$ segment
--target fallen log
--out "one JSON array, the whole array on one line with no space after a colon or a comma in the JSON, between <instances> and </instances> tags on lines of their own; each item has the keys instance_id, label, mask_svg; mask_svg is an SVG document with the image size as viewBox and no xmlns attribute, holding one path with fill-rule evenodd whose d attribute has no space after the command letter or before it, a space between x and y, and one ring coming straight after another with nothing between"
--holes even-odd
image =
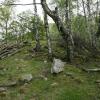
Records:
<instances>
[{"instance_id":1,"label":"fallen log","mask_svg":"<svg viewBox=\"0 0 100 100\"><path fill-rule=\"evenodd\" d=\"M21 43L23 44L15 44L9 45L3 46L5 47L0 46L1 49L0 52L8 50L15 48L19 48L23 46L25 44Z\"/></svg>"},{"instance_id":2,"label":"fallen log","mask_svg":"<svg viewBox=\"0 0 100 100\"><path fill-rule=\"evenodd\" d=\"M17 50L13 52L6 54L8 55L0 56L0 59L3 59L7 57L12 56L17 53L21 51L21 49Z\"/></svg>"},{"instance_id":3,"label":"fallen log","mask_svg":"<svg viewBox=\"0 0 100 100\"><path fill-rule=\"evenodd\" d=\"M19 52L20 52L21 48L25 46L24 44L13 44L15 45L11 45L4 48L0 51L0 59L2 59L13 55Z\"/></svg>"},{"instance_id":4,"label":"fallen log","mask_svg":"<svg viewBox=\"0 0 100 100\"><path fill-rule=\"evenodd\" d=\"M0 57L7 55L13 52L14 52L13 48L12 50L8 50L4 52L1 54L0 53Z\"/></svg>"},{"instance_id":5,"label":"fallen log","mask_svg":"<svg viewBox=\"0 0 100 100\"><path fill-rule=\"evenodd\" d=\"M100 68L96 68L92 69L81 68L83 71L88 72L100 72Z\"/></svg>"}]
</instances>

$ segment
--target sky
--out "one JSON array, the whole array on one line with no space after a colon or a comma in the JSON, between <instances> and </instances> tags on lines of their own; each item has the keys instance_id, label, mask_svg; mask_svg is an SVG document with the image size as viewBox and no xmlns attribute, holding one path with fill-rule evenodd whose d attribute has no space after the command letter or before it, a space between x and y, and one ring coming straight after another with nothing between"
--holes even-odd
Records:
<instances>
[{"instance_id":1,"label":"sky","mask_svg":"<svg viewBox=\"0 0 100 100\"><path fill-rule=\"evenodd\" d=\"M26 6L16 6L14 12L15 10L15 14L21 13L23 11L30 10L34 12L34 6L32 5L28 5ZM42 5L37 5L38 16L39 15L43 20L43 10L41 6ZM26 4L33 3L33 0L17 0L17 2L15 3L22 4ZM49 16L48 19L50 23L53 22L53 21ZM47 0L48 5L49 4L51 0ZM37 3L40 3L40 0L36 0ZM0 0L0 3L3 1L5 0Z\"/></svg>"},{"instance_id":2,"label":"sky","mask_svg":"<svg viewBox=\"0 0 100 100\"><path fill-rule=\"evenodd\" d=\"M29 5L25 6L17 6L16 9L17 13L20 13L21 12L29 9L33 11L34 9L33 5ZM25 4L33 3L33 0L18 0L17 4L18 3ZM42 16L42 10L41 5L37 5L38 13L38 14ZM40 3L40 0L36 0L37 3Z\"/></svg>"},{"instance_id":3,"label":"sky","mask_svg":"<svg viewBox=\"0 0 100 100\"><path fill-rule=\"evenodd\" d=\"M30 6L17 6L16 9L16 13L19 13L26 10L31 9L29 10L34 11L34 6L32 5L28 5ZM43 21L43 10L41 5L37 5L37 10L38 14L42 19ZM33 0L18 0L18 3L26 4L31 3L33 3ZM48 15L48 19L49 23L53 22L53 21ZM42 1L40 0L36 0L36 3L40 3ZM48 5L49 4L51 0L47 0Z\"/></svg>"}]
</instances>

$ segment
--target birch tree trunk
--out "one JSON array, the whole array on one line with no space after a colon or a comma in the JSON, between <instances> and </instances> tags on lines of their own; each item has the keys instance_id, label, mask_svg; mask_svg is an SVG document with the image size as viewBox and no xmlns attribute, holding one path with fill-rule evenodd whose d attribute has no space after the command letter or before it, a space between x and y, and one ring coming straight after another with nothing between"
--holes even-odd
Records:
<instances>
[{"instance_id":1,"label":"birch tree trunk","mask_svg":"<svg viewBox=\"0 0 100 100\"><path fill-rule=\"evenodd\" d=\"M52 53L51 40L50 36L49 27L47 16L47 15L44 11L44 19L45 29L47 41L48 49L48 56L51 61L52 59Z\"/></svg>"},{"instance_id":2,"label":"birch tree trunk","mask_svg":"<svg viewBox=\"0 0 100 100\"><path fill-rule=\"evenodd\" d=\"M93 34L93 29L92 25L93 21L92 23L93 19L93 15L91 13L91 7L92 1L91 0L87 0L87 5L88 17L88 29L90 36L90 40L91 46L96 48L96 40L94 32Z\"/></svg>"},{"instance_id":3,"label":"birch tree trunk","mask_svg":"<svg viewBox=\"0 0 100 100\"><path fill-rule=\"evenodd\" d=\"M38 25L38 18L37 11L36 0L33 0L34 5L34 9L35 15L34 14L35 20L35 33L36 31L35 36L36 44L35 49L36 53L38 50L39 52L41 47L40 44L39 36Z\"/></svg>"},{"instance_id":4,"label":"birch tree trunk","mask_svg":"<svg viewBox=\"0 0 100 100\"><path fill-rule=\"evenodd\" d=\"M97 0L97 4L96 11L96 19L98 17L99 11L99 0Z\"/></svg>"},{"instance_id":5,"label":"birch tree trunk","mask_svg":"<svg viewBox=\"0 0 100 100\"><path fill-rule=\"evenodd\" d=\"M42 4L43 9L44 9L45 13L48 14L54 21L58 29L58 30L61 34L64 40L65 40L65 44L66 44L66 49L67 47L69 48L71 45L69 43L67 44L68 40L70 41L71 44L72 44L73 41L71 39L68 38L70 37L70 34L69 34L69 29L65 27L65 26L61 20L58 13L58 8L56 6L55 11L51 11L48 6L46 2L46 0L41 0L41 4ZM67 55L67 57L66 58L69 58L69 62L72 60L71 56L69 56ZM68 51L66 50L67 51L67 54L69 53L71 53L71 50L68 50ZM68 47L69 46L69 47ZM69 51L70 51L70 52ZM71 54L70 54L71 55Z\"/></svg>"},{"instance_id":6,"label":"birch tree trunk","mask_svg":"<svg viewBox=\"0 0 100 100\"><path fill-rule=\"evenodd\" d=\"M65 17L66 21L66 23L68 30L69 28L68 34L69 32L69 37L67 39L67 59L70 63L73 58L74 52L73 48L74 50L74 43L72 34L71 29L71 9L70 4L71 0L69 3L69 0L66 0L66 19Z\"/></svg>"},{"instance_id":7,"label":"birch tree trunk","mask_svg":"<svg viewBox=\"0 0 100 100\"><path fill-rule=\"evenodd\" d=\"M6 26L5 28L6 34L6 46L8 42L8 21L5 22Z\"/></svg>"},{"instance_id":8,"label":"birch tree trunk","mask_svg":"<svg viewBox=\"0 0 100 100\"><path fill-rule=\"evenodd\" d=\"M84 14L85 20L87 24L87 19L85 7L84 0L82 0L82 2ZM86 27L87 27L87 26L86 25Z\"/></svg>"}]
</instances>

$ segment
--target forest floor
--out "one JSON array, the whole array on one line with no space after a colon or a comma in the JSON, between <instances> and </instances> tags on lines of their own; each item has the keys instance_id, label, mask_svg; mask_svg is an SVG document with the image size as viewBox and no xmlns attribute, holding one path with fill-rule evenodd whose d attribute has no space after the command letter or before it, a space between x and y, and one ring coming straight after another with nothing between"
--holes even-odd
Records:
<instances>
[{"instance_id":1,"label":"forest floor","mask_svg":"<svg viewBox=\"0 0 100 100\"><path fill-rule=\"evenodd\" d=\"M100 80L100 73L94 72L92 72L88 73L80 69L78 66L83 67L92 67L94 68L99 67L100 63L100 62L99 58L97 61L85 62L87 63L76 65L78 64L67 64L66 63L64 72L61 73L57 75L54 75L50 74L50 68L52 65L50 61L47 61L47 57L46 55L41 53L36 55L30 56L29 55L29 51L28 53L26 46L20 53L16 54L13 56L0 60L0 84L7 84L12 81L12 82L17 80L19 79L21 75L28 74L32 74L33 76L33 80L30 82L26 84L18 85L10 87L7 87L7 90L4 92L0 92L0 100L100 100L100 84L95 82L98 80ZM43 77L41 78L38 77Z\"/></svg>"}]
</instances>

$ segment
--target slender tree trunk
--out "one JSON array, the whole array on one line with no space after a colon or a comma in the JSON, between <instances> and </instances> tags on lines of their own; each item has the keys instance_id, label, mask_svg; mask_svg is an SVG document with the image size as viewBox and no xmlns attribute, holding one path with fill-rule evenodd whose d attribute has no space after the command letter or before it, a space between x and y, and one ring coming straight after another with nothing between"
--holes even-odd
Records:
<instances>
[{"instance_id":1,"label":"slender tree trunk","mask_svg":"<svg viewBox=\"0 0 100 100\"><path fill-rule=\"evenodd\" d=\"M98 17L99 7L99 0L97 0L97 4L96 11L96 19Z\"/></svg>"},{"instance_id":2,"label":"slender tree trunk","mask_svg":"<svg viewBox=\"0 0 100 100\"><path fill-rule=\"evenodd\" d=\"M39 24L38 21L37 8L36 4L36 0L33 0L34 5L35 17L34 15L35 19L35 33L36 31L35 36L36 44L35 51L40 51L40 46L41 48L40 43L39 37L38 24Z\"/></svg>"},{"instance_id":3,"label":"slender tree trunk","mask_svg":"<svg viewBox=\"0 0 100 100\"><path fill-rule=\"evenodd\" d=\"M84 14L85 20L87 25L87 18L86 11L85 7L84 0L82 0L82 2ZM86 27L87 27L87 26L86 25Z\"/></svg>"},{"instance_id":4,"label":"slender tree trunk","mask_svg":"<svg viewBox=\"0 0 100 100\"><path fill-rule=\"evenodd\" d=\"M69 28L68 34L69 32L69 37L67 39L67 47L66 45L67 49L67 61L72 62L71 60L73 59L74 52L73 48L74 50L74 43L72 34L71 29L71 8L69 3L72 1L69 2L69 0L66 0L66 19L65 17L66 21L66 23L68 30Z\"/></svg>"},{"instance_id":5,"label":"slender tree trunk","mask_svg":"<svg viewBox=\"0 0 100 100\"><path fill-rule=\"evenodd\" d=\"M100 13L99 11L99 15L98 18L99 16L98 25L98 29L96 33L96 36L97 38L100 37Z\"/></svg>"},{"instance_id":6,"label":"slender tree trunk","mask_svg":"<svg viewBox=\"0 0 100 100\"><path fill-rule=\"evenodd\" d=\"M47 16L47 15L44 11L44 21L46 34L47 41L48 49L48 56L51 61L52 59L52 53L51 40L50 36L49 27Z\"/></svg>"},{"instance_id":7,"label":"slender tree trunk","mask_svg":"<svg viewBox=\"0 0 100 100\"><path fill-rule=\"evenodd\" d=\"M6 20L6 29L5 27L6 33L6 46L8 42L8 22Z\"/></svg>"},{"instance_id":8,"label":"slender tree trunk","mask_svg":"<svg viewBox=\"0 0 100 100\"><path fill-rule=\"evenodd\" d=\"M77 17L79 17L79 8L81 8L79 7L79 0L76 0L76 5L77 5L76 11L77 10ZM77 25L78 28L77 33L79 33L80 25ZM79 23L80 21L78 18L77 21ZM79 34L78 35L79 35Z\"/></svg>"},{"instance_id":9,"label":"slender tree trunk","mask_svg":"<svg viewBox=\"0 0 100 100\"><path fill-rule=\"evenodd\" d=\"M95 38L95 34L93 32L92 23L93 17L91 13L91 3L92 1L91 0L87 0L87 5L88 17L88 28L90 36L90 42L92 47L96 47L96 43L95 40L96 42Z\"/></svg>"},{"instance_id":10,"label":"slender tree trunk","mask_svg":"<svg viewBox=\"0 0 100 100\"><path fill-rule=\"evenodd\" d=\"M84 14L86 25L86 30L89 35L89 39L86 38L87 41L88 39L91 44L91 37L90 28L89 21L90 9L90 4L89 6L90 2L89 4L88 0L87 1L87 9L88 15L86 12L85 2L86 1L82 0L82 2Z\"/></svg>"},{"instance_id":11,"label":"slender tree trunk","mask_svg":"<svg viewBox=\"0 0 100 100\"><path fill-rule=\"evenodd\" d=\"M76 1L77 7L77 17L79 14L79 1L78 0Z\"/></svg>"}]
</instances>

